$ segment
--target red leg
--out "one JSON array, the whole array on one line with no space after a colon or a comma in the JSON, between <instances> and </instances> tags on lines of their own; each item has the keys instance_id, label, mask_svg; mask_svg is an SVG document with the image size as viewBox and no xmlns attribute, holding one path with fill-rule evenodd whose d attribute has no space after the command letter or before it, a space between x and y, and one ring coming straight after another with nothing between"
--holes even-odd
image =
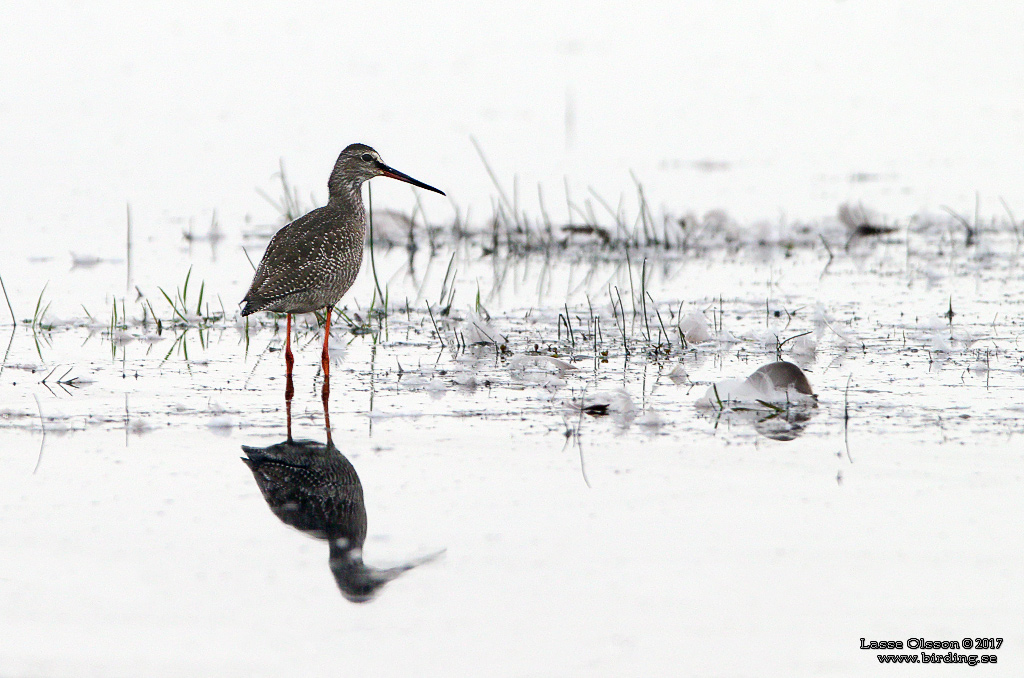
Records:
<instances>
[{"instance_id":1,"label":"red leg","mask_svg":"<svg viewBox=\"0 0 1024 678\"><path fill-rule=\"evenodd\" d=\"M286 344L285 351L286 373L286 390L285 397L289 404L294 394L294 389L292 375L292 371L294 362L294 358L290 346L291 324L291 314L286 314ZM290 425L290 416L289 418L289 427Z\"/></svg>"},{"instance_id":2,"label":"red leg","mask_svg":"<svg viewBox=\"0 0 1024 678\"><path fill-rule=\"evenodd\" d=\"M332 308L327 306L325 317L325 332L323 349L322 354L322 367L324 374L324 381L322 389L322 401L323 405L325 426L328 446L333 446L332 433L329 416L329 393L330 389L329 380L329 361L328 346L330 334L330 320Z\"/></svg>"},{"instance_id":3,"label":"red leg","mask_svg":"<svg viewBox=\"0 0 1024 678\"><path fill-rule=\"evenodd\" d=\"M322 353L322 368L324 376L323 394L325 398L329 392L329 361L328 346L330 334L331 307L327 307L325 316L324 337L324 341Z\"/></svg>"},{"instance_id":4,"label":"red leg","mask_svg":"<svg viewBox=\"0 0 1024 678\"><path fill-rule=\"evenodd\" d=\"M286 401L286 410L287 432L287 438L288 442L292 442L292 428L291 405L291 400L289 397Z\"/></svg>"},{"instance_id":5,"label":"red leg","mask_svg":"<svg viewBox=\"0 0 1024 678\"><path fill-rule=\"evenodd\" d=\"M333 446L332 431L329 416L329 394L328 377L325 377L324 387L322 391L322 400L324 411L324 419L328 446Z\"/></svg>"}]
</instances>

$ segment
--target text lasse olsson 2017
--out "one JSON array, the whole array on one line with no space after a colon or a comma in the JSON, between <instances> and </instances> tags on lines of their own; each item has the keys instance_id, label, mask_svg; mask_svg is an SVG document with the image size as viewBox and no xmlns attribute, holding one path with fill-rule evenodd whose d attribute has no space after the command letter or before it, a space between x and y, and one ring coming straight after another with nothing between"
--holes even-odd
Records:
<instances>
[{"instance_id":1,"label":"text lasse olsson 2017","mask_svg":"<svg viewBox=\"0 0 1024 678\"><path fill-rule=\"evenodd\" d=\"M993 654L962 654L952 651L966 649L984 649L995 650L1001 647L1004 638L988 637L965 637L960 640L929 640L922 637L912 637L905 640L868 640L860 637L860 649L873 650L900 650L905 649L922 650L919 654L877 654L878 663L953 663L974 666L980 663L998 663L997 656ZM944 654L936 652L927 652L923 650L950 650Z\"/></svg>"}]
</instances>

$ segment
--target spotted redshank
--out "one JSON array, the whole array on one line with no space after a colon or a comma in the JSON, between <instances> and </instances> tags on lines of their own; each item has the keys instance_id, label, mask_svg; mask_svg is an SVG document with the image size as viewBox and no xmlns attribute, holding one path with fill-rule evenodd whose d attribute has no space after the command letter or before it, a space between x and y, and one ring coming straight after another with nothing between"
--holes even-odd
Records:
<instances>
[{"instance_id":1,"label":"spotted redshank","mask_svg":"<svg viewBox=\"0 0 1024 678\"><path fill-rule=\"evenodd\" d=\"M329 390L329 369L328 344L332 309L353 284L361 267L364 245L366 213L361 195L361 184L376 176L390 177L444 195L442 191L417 180L386 165L375 150L367 145L355 143L341 151L328 182L329 198L327 205L312 211L280 229L271 240L244 299L243 316L262 311L285 313L287 334L285 348L287 378L286 399L291 397L291 378L294 359L290 348L291 314L325 310L324 344L321 356L325 391Z\"/></svg>"}]
</instances>

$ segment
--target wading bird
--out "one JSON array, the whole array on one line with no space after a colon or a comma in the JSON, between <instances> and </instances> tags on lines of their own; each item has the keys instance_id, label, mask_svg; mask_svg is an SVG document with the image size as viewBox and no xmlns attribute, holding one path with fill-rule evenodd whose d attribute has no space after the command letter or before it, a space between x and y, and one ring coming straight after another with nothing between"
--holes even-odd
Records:
<instances>
[{"instance_id":1,"label":"wading bird","mask_svg":"<svg viewBox=\"0 0 1024 678\"><path fill-rule=\"evenodd\" d=\"M294 359L290 348L291 314L326 310L322 359L325 392L329 387L328 342L332 309L352 285L360 269L363 255L366 213L361 195L361 184L376 176L390 177L444 195L442 191L419 181L386 165L375 150L367 145L356 143L348 146L341 153L328 180L329 198L326 206L316 209L281 228L271 240L244 299L243 317L261 311L285 313L287 332L285 350L287 381L290 387ZM286 387L286 398L290 398L291 389Z\"/></svg>"}]
</instances>

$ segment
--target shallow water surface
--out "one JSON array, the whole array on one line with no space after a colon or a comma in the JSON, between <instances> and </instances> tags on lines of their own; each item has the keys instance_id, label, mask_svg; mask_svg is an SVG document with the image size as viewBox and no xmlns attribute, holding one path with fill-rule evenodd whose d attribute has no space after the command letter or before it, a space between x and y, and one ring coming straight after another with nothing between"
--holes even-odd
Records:
<instances>
[{"instance_id":1,"label":"shallow water surface","mask_svg":"<svg viewBox=\"0 0 1024 678\"><path fill-rule=\"evenodd\" d=\"M242 324L235 309L249 275L236 238L226 237L217 260L208 249L181 250L168 235L162 260L140 268L113 328L104 291L124 282L124 261L68 270L63 261L25 263L58 294L49 320L13 328L0 379L0 548L6 564L0 577L1 672L12 675L334 675L340 670L378 675L586 675L667 675L679 667L704 675L829 675L867 675L878 660L858 647L860 638L1002 636L1016 640L1022 590L1015 564L1022 550L1019 333L1024 318L1015 239L1009 230L984 232L971 247L949 226L931 223L848 244L829 227L685 250L612 250L594 246L516 254L470 242L375 252L378 276L390 302L386 317L366 312L375 285L369 267L345 303L356 333L339 319L332 330L328 446L319 358L322 333L312 316L299 319L291 422L284 407L283 322L267 316ZM802 367L818 399L813 405L697 404L713 386L744 377L780 357ZM306 452L276 459L273 490L241 458L288 441L289 425ZM177 317L156 287L172 292L190 265L192 303L201 283L211 307ZM991 675L1008 675L1020 655L1008 640ZM11 304L26 310L35 297L17 282ZM693 320L703 318L706 341L686 331Z\"/></svg>"}]
</instances>

